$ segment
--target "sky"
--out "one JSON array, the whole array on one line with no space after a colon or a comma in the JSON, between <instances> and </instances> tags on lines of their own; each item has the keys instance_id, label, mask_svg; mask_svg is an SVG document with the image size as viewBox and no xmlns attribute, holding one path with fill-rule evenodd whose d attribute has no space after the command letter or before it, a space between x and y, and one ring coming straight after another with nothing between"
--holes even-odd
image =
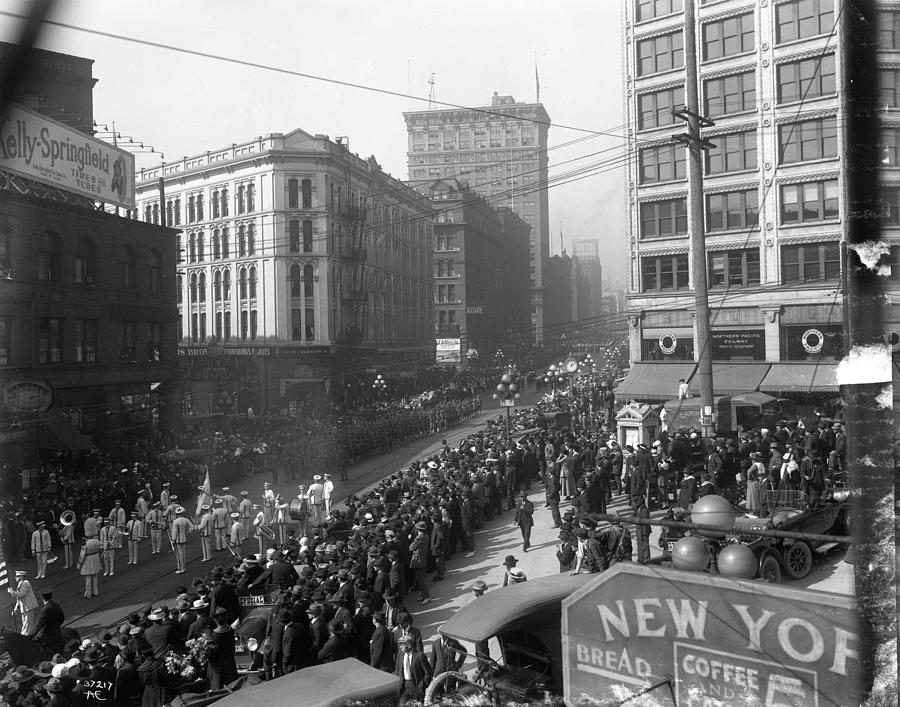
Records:
<instances>
[{"instance_id":1,"label":"sky","mask_svg":"<svg viewBox=\"0 0 900 707\"><path fill-rule=\"evenodd\" d=\"M536 99L535 60L540 84L540 98L554 123L549 130L550 178L591 166L595 173L550 188L551 254L560 253L560 233L566 251L572 253L572 239L600 239L605 278L611 286L623 286L627 254L624 173L620 159L624 153L621 18L620 0L457 0L448 3L429 0L258 0L251 2L232 0L56 0L49 19L88 30L45 25L37 47L94 59L94 120L155 148L171 161L275 132L286 133L298 127L308 132L350 137L350 150L365 158L373 154L384 169L399 179L407 179L405 111L426 109L432 73L436 100L464 106L488 106L494 91L526 103ZM105 35L114 35L390 91L403 95L391 95L165 49ZM22 21L0 13L0 41L15 41ZM27 13L30 0L7 0L4 12ZM136 154L138 168L160 164L157 154Z\"/></svg>"}]
</instances>

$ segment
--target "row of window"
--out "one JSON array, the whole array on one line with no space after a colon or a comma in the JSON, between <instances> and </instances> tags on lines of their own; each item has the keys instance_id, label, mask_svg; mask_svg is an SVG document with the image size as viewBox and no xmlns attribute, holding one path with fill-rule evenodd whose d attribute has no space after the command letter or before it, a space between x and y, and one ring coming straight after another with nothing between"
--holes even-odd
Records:
<instances>
[{"instance_id":1,"label":"row of window","mask_svg":"<svg viewBox=\"0 0 900 707\"><path fill-rule=\"evenodd\" d=\"M237 230L237 250L233 257L244 257L256 255L256 244L255 223L239 224ZM211 235L211 256L212 260L227 259L232 257L230 236L228 227L214 228ZM188 245L187 258L189 263L203 262L207 259L206 238L202 231L188 233L187 238ZM178 235L178 249L180 259L183 252L182 237Z\"/></svg>"},{"instance_id":2,"label":"row of window","mask_svg":"<svg viewBox=\"0 0 900 707\"><path fill-rule=\"evenodd\" d=\"M238 293L241 300L257 298L257 274L255 266L249 268L240 268L238 275ZM231 298L231 274L229 270L216 270L213 275L213 298L215 302L229 302ZM206 273L191 273L189 280L189 303L205 303L207 296L207 278ZM182 276L178 275L178 288L177 303L182 304Z\"/></svg>"},{"instance_id":3,"label":"row of window","mask_svg":"<svg viewBox=\"0 0 900 707\"><path fill-rule=\"evenodd\" d=\"M835 59L833 53L819 58L810 58L779 64L776 70L776 94L778 105L827 96L836 95ZM711 118L756 111L756 74L752 70L714 78L703 81L703 102L704 114ZM684 86L675 86L638 94L637 109L638 129L643 130L679 123L680 119L673 114L673 110L684 107ZM885 100L893 101L889 105L896 106L900 76L900 70L883 70L882 94Z\"/></svg>"},{"instance_id":4,"label":"row of window","mask_svg":"<svg viewBox=\"0 0 900 707\"><path fill-rule=\"evenodd\" d=\"M839 277L840 271L840 245L835 243L783 246L781 250L781 283L814 281ZM760 284L760 257L758 249L709 252L707 262L709 288L752 286ZM667 256L641 257L641 292L686 290L689 286L689 262L687 253Z\"/></svg>"},{"instance_id":5,"label":"row of window","mask_svg":"<svg viewBox=\"0 0 900 707\"><path fill-rule=\"evenodd\" d=\"M831 33L835 23L834 0L796 0L775 5L775 45ZM708 61L749 53L755 50L755 20L753 11L739 15L702 23L700 35L701 60ZM639 40L636 45L637 57L637 75L642 76L683 68L684 63L682 29L674 32ZM636 0L636 13L638 21L681 10L681 0Z\"/></svg>"},{"instance_id":6,"label":"row of window","mask_svg":"<svg viewBox=\"0 0 900 707\"><path fill-rule=\"evenodd\" d=\"M787 123L778 126L778 164L792 164L837 157L838 135L836 117ZM757 170L757 130L753 130L710 136L712 145L704 154L704 171L707 176ZM639 183L644 184L682 180L686 179L686 158L684 145L676 143L661 144L639 150Z\"/></svg>"},{"instance_id":7,"label":"row of window","mask_svg":"<svg viewBox=\"0 0 900 707\"><path fill-rule=\"evenodd\" d=\"M37 360L38 364L91 363L106 360L100 353L101 333L104 337L104 351L108 348L109 339L115 336L118 343L117 360L136 361L142 358L151 361L161 361L160 351L163 334L163 324L159 322L140 323L132 321L112 322L89 318L66 319L59 317L43 317L38 319L37 334ZM14 338L16 334L17 322L15 317L3 316L0 320L0 366L9 366L24 363L16 360ZM142 342L146 348L142 357L138 352L138 344ZM144 330L142 341L138 340L138 329Z\"/></svg>"},{"instance_id":8,"label":"row of window","mask_svg":"<svg viewBox=\"0 0 900 707\"><path fill-rule=\"evenodd\" d=\"M256 192L254 183L238 184L234 198L234 210L237 215L252 213L256 210ZM215 219L228 217L230 210L229 192L228 187L217 187L210 193L211 218ZM205 220L204 205L204 194L196 193L188 196L185 218L188 224L201 222ZM180 196L166 200L165 211L166 225L171 226L181 225L182 219L182 204ZM145 203L144 210L144 221L148 223L160 224L160 202Z\"/></svg>"},{"instance_id":9,"label":"row of window","mask_svg":"<svg viewBox=\"0 0 900 707\"><path fill-rule=\"evenodd\" d=\"M837 179L827 179L780 186L780 198L779 225L795 225L835 220L839 218L839 192ZM707 233L752 229L757 226L759 216L758 189L751 189L706 195L705 224ZM640 233L641 239L687 235L687 198L678 198L644 203L639 206ZM885 194L887 203L896 203L888 189Z\"/></svg>"},{"instance_id":10,"label":"row of window","mask_svg":"<svg viewBox=\"0 0 900 707\"><path fill-rule=\"evenodd\" d=\"M455 285L435 285L435 301L439 303L454 303L459 301L457 298Z\"/></svg>"},{"instance_id":11,"label":"row of window","mask_svg":"<svg viewBox=\"0 0 900 707\"><path fill-rule=\"evenodd\" d=\"M258 310L243 309L240 311L238 341L255 341L258 335ZM226 310L215 312L213 316L213 335L220 341L232 341L232 313ZM208 340L207 321L207 312L196 312L191 314L189 336L192 343L204 342ZM179 320L179 341L184 337Z\"/></svg>"}]
</instances>

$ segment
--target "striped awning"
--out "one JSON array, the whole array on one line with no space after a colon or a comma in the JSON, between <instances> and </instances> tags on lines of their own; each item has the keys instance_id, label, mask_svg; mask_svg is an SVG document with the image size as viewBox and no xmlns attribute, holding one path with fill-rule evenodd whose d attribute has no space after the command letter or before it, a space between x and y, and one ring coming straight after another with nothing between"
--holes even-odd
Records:
<instances>
[{"instance_id":1,"label":"striped awning","mask_svg":"<svg viewBox=\"0 0 900 707\"><path fill-rule=\"evenodd\" d=\"M837 363L803 362L796 363L774 363L758 387L760 391L772 393L802 392L833 393L840 392L837 380Z\"/></svg>"}]
</instances>

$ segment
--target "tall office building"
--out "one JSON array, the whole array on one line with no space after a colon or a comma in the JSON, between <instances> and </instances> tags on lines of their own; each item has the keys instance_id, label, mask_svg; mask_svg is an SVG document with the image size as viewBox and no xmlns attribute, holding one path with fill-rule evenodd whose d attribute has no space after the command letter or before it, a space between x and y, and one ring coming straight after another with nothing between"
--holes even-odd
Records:
<instances>
[{"instance_id":1,"label":"tall office building","mask_svg":"<svg viewBox=\"0 0 900 707\"><path fill-rule=\"evenodd\" d=\"M844 317L841 274L846 242L846 222L841 199L847 175L841 156L847 152L843 132L841 28L835 0L777 0L766 3L744 0L695 1L700 113L715 122L701 133L713 145L705 151L703 208L705 213L706 253L692 253L689 231L686 147L672 138L687 128L672 110L684 105L684 17L682 0L624 0L624 87L629 156L625 185L630 217L630 264L628 298L631 374L618 391L622 398L656 400L675 397L678 378L687 378L696 394L697 384L692 379L696 358L692 264L697 256L706 259L715 394L760 389L777 395L798 394L807 401L837 393L836 362L843 354Z\"/></svg>"},{"instance_id":2,"label":"tall office building","mask_svg":"<svg viewBox=\"0 0 900 707\"><path fill-rule=\"evenodd\" d=\"M543 269L549 254L549 218L547 184L548 174L547 140L550 117L541 103L517 103L512 96L500 96L495 92L490 106L467 109L447 109L404 112L408 133L408 167L410 183L414 186L427 184L441 178L455 178L468 183L468 187L495 208L507 207L531 226L531 324L536 342L543 340Z\"/></svg>"},{"instance_id":3,"label":"tall office building","mask_svg":"<svg viewBox=\"0 0 900 707\"><path fill-rule=\"evenodd\" d=\"M587 284L587 291L578 313L580 319L595 319L603 315L602 265L600 259L600 243L598 239L574 239L573 244L573 254L578 261L581 273ZM602 322L598 321L590 323L599 323L602 327Z\"/></svg>"}]
</instances>

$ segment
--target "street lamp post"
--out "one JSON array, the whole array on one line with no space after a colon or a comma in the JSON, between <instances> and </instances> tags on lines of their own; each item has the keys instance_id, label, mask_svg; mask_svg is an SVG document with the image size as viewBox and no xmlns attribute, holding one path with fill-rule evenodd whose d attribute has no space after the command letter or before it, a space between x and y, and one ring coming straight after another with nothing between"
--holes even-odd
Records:
<instances>
[{"instance_id":1,"label":"street lamp post","mask_svg":"<svg viewBox=\"0 0 900 707\"><path fill-rule=\"evenodd\" d=\"M509 372L502 374L499 385L495 388L497 392L492 395L493 399L498 400L501 407L505 407L506 411L505 422L505 431L507 442L510 438L510 409L515 406L515 399L519 398L518 387Z\"/></svg>"},{"instance_id":2,"label":"street lamp post","mask_svg":"<svg viewBox=\"0 0 900 707\"><path fill-rule=\"evenodd\" d=\"M385 380L381 374L378 374L375 379L372 386L374 392L376 396L376 398L380 398L386 390L387 384Z\"/></svg>"}]
</instances>

